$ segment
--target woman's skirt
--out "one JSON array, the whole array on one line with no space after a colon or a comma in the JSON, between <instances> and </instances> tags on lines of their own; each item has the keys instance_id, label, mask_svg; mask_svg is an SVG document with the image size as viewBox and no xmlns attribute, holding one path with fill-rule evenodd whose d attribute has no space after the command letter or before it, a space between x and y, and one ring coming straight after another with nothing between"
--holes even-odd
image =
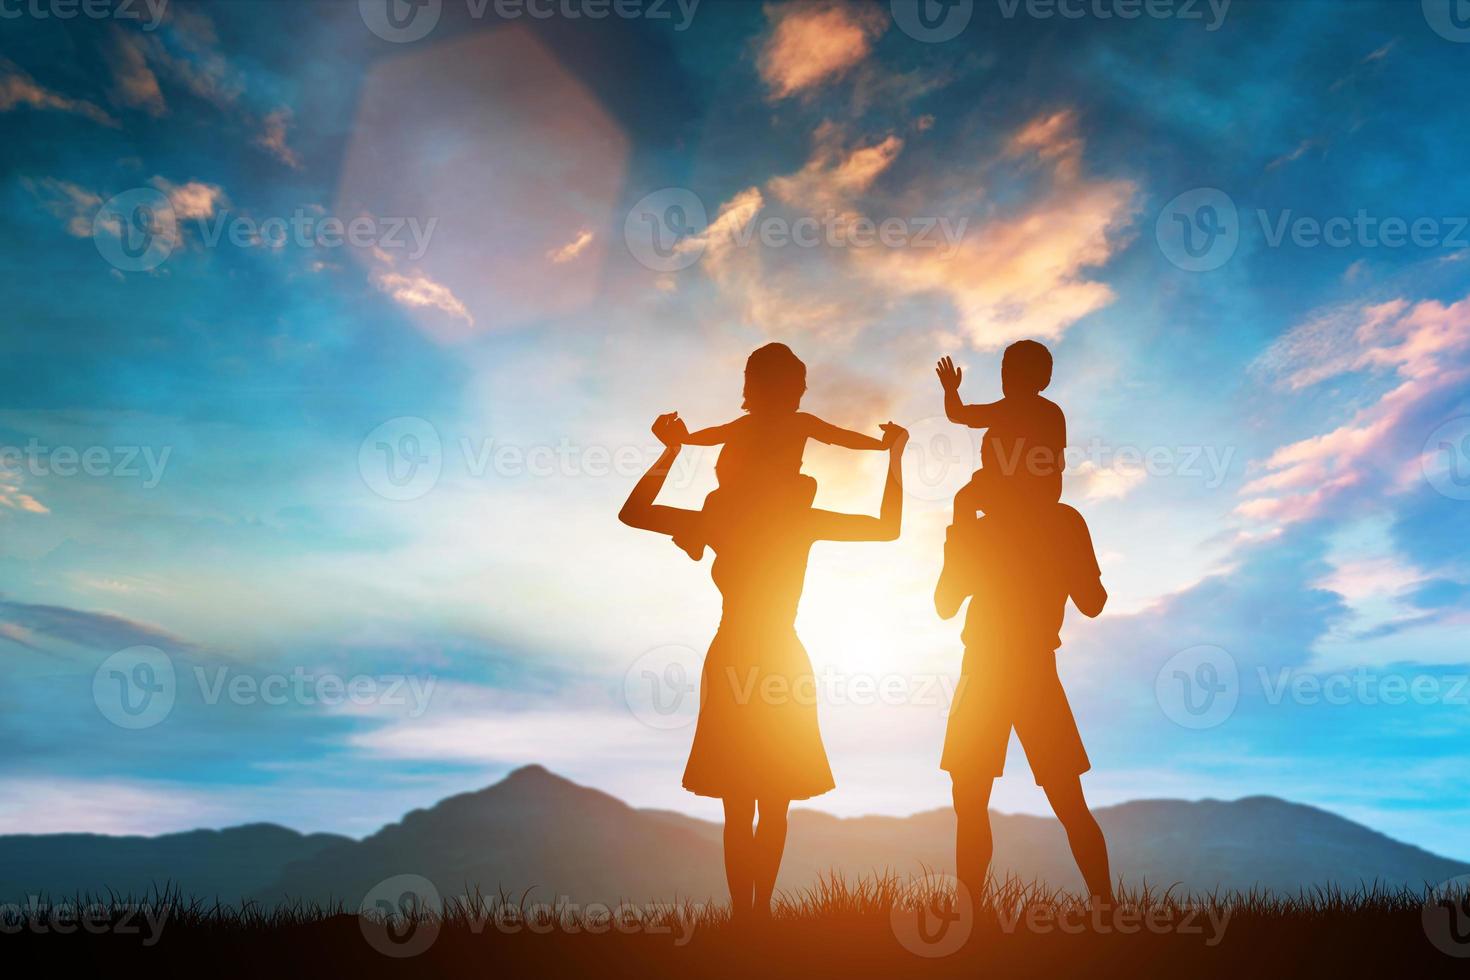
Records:
<instances>
[{"instance_id":1,"label":"woman's skirt","mask_svg":"<svg viewBox=\"0 0 1470 980\"><path fill-rule=\"evenodd\" d=\"M816 686L809 659L793 629L746 631L722 623L707 655L701 677L700 706L693 745L683 779L684 787L697 795L721 798L786 800L806 799L832 790L835 785L819 730Z\"/></svg>"}]
</instances>

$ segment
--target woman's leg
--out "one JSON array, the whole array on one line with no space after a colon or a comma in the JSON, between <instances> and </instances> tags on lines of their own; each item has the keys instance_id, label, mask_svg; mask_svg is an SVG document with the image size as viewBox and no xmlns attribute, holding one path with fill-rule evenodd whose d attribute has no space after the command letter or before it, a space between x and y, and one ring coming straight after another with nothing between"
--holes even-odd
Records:
<instances>
[{"instance_id":1,"label":"woman's leg","mask_svg":"<svg viewBox=\"0 0 1470 980\"><path fill-rule=\"evenodd\" d=\"M759 822L754 837L754 912L759 917L770 917L770 905L784 850L787 832L787 815L789 800L761 799L759 805Z\"/></svg>"},{"instance_id":2,"label":"woman's leg","mask_svg":"<svg viewBox=\"0 0 1470 980\"><path fill-rule=\"evenodd\" d=\"M752 907L753 883L752 867L754 846L753 825L755 810L755 800L724 798L725 823L723 834L725 870L731 897L732 916L737 921L743 921L749 916Z\"/></svg>"}]
</instances>

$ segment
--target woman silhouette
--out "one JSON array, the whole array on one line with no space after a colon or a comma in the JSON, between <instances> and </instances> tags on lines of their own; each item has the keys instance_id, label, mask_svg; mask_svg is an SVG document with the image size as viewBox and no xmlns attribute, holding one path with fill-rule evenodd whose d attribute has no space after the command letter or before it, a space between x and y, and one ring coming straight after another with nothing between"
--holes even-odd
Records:
<instances>
[{"instance_id":1,"label":"woman silhouette","mask_svg":"<svg viewBox=\"0 0 1470 980\"><path fill-rule=\"evenodd\" d=\"M789 801L823 794L835 786L818 727L815 684L809 659L796 634L794 624L811 545L817 541L886 541L898 538L902 512L901 457L908 433L892 423L883 427L891 454L879 518L813 509L815 482L803 474L742 489L739 498L694 511L654 504L688 431L675 412L658 417L652 430L666 449L631 492L619 516L625 524L682 539L706 541L715 554L711 575L723 598L722 618L701 673L699 718L683 784L688 791L723 800L725 867L735 921L767 917L785 842ZM759 803L759 827L752 828Z\"/></svg>"}]
</instances>

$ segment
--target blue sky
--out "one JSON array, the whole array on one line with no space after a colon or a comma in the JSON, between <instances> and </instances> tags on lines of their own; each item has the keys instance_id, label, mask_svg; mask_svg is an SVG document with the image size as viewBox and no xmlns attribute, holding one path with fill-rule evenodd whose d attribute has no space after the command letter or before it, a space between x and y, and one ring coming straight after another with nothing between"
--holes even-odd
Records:
<instances>
[{"instance_id":1,"label":"blue sky","mask_svg":"<svg viewBox=\"0 0 1470 980\"><path fill-rule=\"evenodd\" d=\"M533 761L642 805L715 812L679 788L693 699L662 716L646 679L677 682L712 636L719 604L707 574L664 541L618 526L615 511L654 449L647 424L672 408L697 425L736 415L744 355L769 338L787 341L810 365L809 410L866 431L891 418L912 429L904 536L895 544L818 546L798 626L825 686L822 720L839 789L812 804L839 813L905 813L944 805L942 693L959 668L958 624L937 621L929 602L951 495L975 464L971 435L944 423L933 359L954 354L972 401L998 395L999 349L1021 336L1049 343L1072 448L1066 496L1090 521L1112 603L1095 623L1071 614L1059 657L1095 767L1085 782L1094 800L1272 794L1323 806L1444 854L1470 858L1463 749L1469 724L1470 231L1465 108L1453 88L1470 65L1470 42L1416 3L1165 4L1174 16L1123 18L1124 5L959 4L952 31L917 29L905 5L636 4L640 17L501 16L505 9L445 1L424 36L406 39L364 4L103 5L104 17L59 18L32 4L0 25L0 232L11 246L0 369L0 736L0 830L158 831L259 820L355 834ZM806 458L824 506L875 509L882 461L817 447ZM691 455L666 495L694 506L714 482L711 455ZM1015 745L999 808L1043 809Z\"/></svg>"}]
</instances>

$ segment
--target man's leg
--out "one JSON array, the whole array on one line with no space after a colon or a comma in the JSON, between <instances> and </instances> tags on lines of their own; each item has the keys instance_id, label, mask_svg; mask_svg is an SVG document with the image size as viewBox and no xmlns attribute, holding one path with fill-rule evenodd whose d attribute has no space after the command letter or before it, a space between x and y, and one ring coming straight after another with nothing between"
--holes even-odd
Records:
<instances>
[{"instance_id":1,"label":"man's leg","mask_svg":"<svg viewBox=\"0 0 1470 980\"><path fill-rule=\"evenodd\" d=\"M969 892L972 901L978 902L984 890L993 851L993 842L988 807L995 777L988 775L973 775L961 776L952 773L953 797L957 821L956 856L957 878Z\"/></svg>"},{"instance_id":2,"label":"man's leg","mask_svg":"<svg viewBox=\"0 0 1470 980\"><path fill-rule=\"evenodd\" d=\"M757 918L768 918L773 894L784 850L788 826L787 822L788 800L760 799L759 804L759 820L754 837L754 913Z\"/></svg>"},{"instance_id":3,"label":"man's leg","mask_svg":"<svg viewBox=\"0 0 1470 980\"><path fill-rule=\"evenodd\" d=\"M750 799L735 799L727 798L723 800L725 815L723 838L726 877L731 896L732 916L736 921L743 922L748 918L752 907L753 881L752 862L754 847L752 826L755 813L755 801Z\"/></svg>"},{"instance_id":4,"label":"man's leg","mask_svg":"<svg viewBox=\"0 0 1470 980\"><path fill-rule=\"evenodd\" d=\"M1079 775L1063 778L1049 779L1043 788L1054 811L1066 832L1071 850L1093 899L1108 903L1113 903L1108 856L1104 837L1084 798Z\"/></svg>"}]
</instances>

